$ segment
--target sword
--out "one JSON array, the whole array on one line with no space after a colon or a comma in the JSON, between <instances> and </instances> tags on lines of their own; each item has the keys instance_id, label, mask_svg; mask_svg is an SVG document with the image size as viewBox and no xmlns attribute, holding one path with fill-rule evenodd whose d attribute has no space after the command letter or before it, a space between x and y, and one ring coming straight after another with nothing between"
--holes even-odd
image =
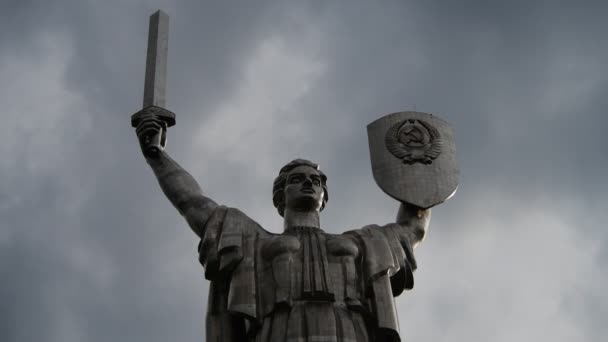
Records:
<instances>
[{"instance_id":1,"label":"sword","mask_svg":"<svg viewBox=\"0 0 608 342\"><path fill-rule=\"evenodd\" d=\"M133 127L137 127L143 118L155 117L161 120L162 126L160 133L151 136L145 137L144 144L144 155L151 157L157 155L160 150L164 147L163 134L167 127L175 126L175 114L164 108L166 101L165 95L167 68L168 38L168 15L160 10L150 16L145 76L143 102L142 109L131 116L131 123Z\"/></svg>"}]
</instances>

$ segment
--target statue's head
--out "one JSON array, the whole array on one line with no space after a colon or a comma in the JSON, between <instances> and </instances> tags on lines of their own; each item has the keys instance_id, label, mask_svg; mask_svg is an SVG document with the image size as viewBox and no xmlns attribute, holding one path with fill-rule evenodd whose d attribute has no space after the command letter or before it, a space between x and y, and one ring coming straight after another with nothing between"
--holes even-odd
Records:
<instances>
[{"instance_id":1,"label":"statue's head","mask_svg":"<svg viewBox=\"0 0 608 342\"><path fill-rule=\"evenodd\" d=\"M286 207L292 208L300 211L323 210L328 200L328 195L326 183L327 178L324 173L319 170L318 165L310 161L303 159L295 159L282 167L273 185L273 203L282 217Z\"/></svg>"}]
</instances>

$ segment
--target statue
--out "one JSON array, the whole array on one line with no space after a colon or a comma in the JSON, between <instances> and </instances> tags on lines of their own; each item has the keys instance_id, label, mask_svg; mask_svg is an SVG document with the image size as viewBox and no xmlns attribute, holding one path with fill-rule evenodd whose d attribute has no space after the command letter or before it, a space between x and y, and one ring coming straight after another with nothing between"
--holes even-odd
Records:
<instances>
[{"instance_id":1,"label":"statue","mask_svg":"<svg viewBox=\"0 0 608 342\"><path fill-rule=\"evenodd\" d=\"M417 177L429 167L446 170L446 162L441 158L453 159L450 134L438 119L423 113L409 112L391 114L368 126L374 176L382 189L401 201L396 221L383 225L369 225L340 234L331 234L324 231L319 216L328 201L327 177L314 162L297 158L280 168L272 188L272 202L284 221L283 234L271 234L240 210L221 205L205 195L194 178L165 152L167 126L175 122L174 114L163 109L162 103L144 100L144 109L133 116L133 124L144 156L157 178L162 190L200 240L198 251L205 276L211 283L209 292L206 325L206 342L254 341L258 342L283 341L400 341L394 297L413 287L413 273L417 266L413 250L424 238L431 218L430 207L442 202L455 191L455 175L446 182L439 173L423 177L427 185L419 186Z\"/></svg>"}]
</instances>

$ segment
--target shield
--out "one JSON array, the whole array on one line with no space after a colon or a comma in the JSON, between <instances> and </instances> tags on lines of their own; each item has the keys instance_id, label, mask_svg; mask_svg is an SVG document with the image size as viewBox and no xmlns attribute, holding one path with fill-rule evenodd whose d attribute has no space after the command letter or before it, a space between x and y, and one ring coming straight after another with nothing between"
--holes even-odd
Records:
<instances>
[{"instance_id":1,"label":"shield","mask_svg":"<svg viewBox=\"0 0 608 342\"><path fill-rule=\"evenodd\" d=\"M455 147L452 130L447 122L431 114L410 111L389 114L371 123L367 126L373 176L380 188L391 197L426 209L432 207L445 201L455 193L458 183L458 168L456 160Z\"/></svg>"}]
</instances>

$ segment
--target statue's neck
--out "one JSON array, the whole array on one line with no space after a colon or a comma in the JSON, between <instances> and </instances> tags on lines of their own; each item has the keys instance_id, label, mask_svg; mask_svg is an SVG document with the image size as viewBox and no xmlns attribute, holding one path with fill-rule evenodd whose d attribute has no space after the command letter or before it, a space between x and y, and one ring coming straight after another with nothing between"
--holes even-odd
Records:
<instances>
[{"instance_id":1,"label":"statue's neck","mask_svg":"<svg viewBox=\"0 0 608 342\"><path fill-rule=\"evenodd\" d=\"M319 211L315 210L311 211L297 211L292 209L286 208L284 214L284 230L288 230L295 227L309 227L320 228Z\"/></svg>"}]
</instances>

